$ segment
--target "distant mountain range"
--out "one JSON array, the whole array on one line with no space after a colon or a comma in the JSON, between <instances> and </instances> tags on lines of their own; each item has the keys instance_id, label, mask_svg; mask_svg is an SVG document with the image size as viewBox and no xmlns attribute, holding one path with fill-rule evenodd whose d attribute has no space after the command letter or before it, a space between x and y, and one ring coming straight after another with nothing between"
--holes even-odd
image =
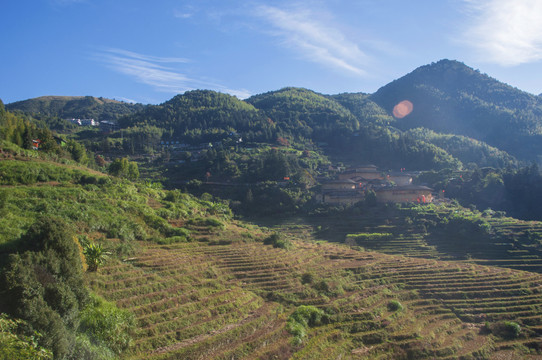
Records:
<instances>
[{"instance_id":1,"label":"distant mountain range","mask_svg":"<svg viewBox=\"0 0 542 360\"><path fill-rule=\"evenodd\" d=\"M530 162L538 160L542 152L542 97L524 92L496 80L457 61L443 60L420 68L384 86L373 94L351 93L324 95L302 88L287 88L253 96L243 101L232 96L211 91L201 90L187 92L159 105L132 104L95 97L43 97L7 104L6 109L64 118L118 119L122 127L152 126L163 130L163 136L188 141L206 141L215 140L233 132L241 134L250 141L274 142L280 137L299 143L327 144L327 151L344 152L347 148L355 149L373 162L388 165L398 158L411 156L410 163L423 167L434 166L448 166L459 161L465 164L471 162L484 166L502 167L515 163L516 159ZM412 102L412 112L403 118L393 118L393 107L403 100Z\"/></svg>"}]
</instances>

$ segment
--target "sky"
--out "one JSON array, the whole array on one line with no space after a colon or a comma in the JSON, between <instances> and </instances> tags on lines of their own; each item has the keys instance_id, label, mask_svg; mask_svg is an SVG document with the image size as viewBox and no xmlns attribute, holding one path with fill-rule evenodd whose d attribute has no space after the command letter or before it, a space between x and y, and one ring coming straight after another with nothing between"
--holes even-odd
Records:
<instances>
[{"instance_id":1,"label":"sky","mask_svg":"<svg viewBox=\"0 0 542 360\"><path fill-rule=\"evenodd\" d=\"M370 93L421 66L443 59L458 60L496 79L533 94L542 94L542 0L303 0L152 0L0 0L2 12L0 27L0 99L6 103L47 95L94 96L147 104L159 104L180 93L196 89L210 89L244 98L289 86L303 87L325 94L352 92Z\"/></svg>"}]
</instances>

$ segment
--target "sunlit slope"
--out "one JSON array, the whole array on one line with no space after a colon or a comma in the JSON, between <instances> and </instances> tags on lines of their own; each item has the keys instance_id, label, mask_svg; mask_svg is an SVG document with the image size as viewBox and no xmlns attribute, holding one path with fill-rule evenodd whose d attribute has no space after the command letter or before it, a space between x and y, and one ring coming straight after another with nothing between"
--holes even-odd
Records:
<instances>
[{"instance_id":1,"label":"sunlit slope","mask_svg":"<svg viewBox=\"0 0 542 360\"><path fill-rule=\"evenodd\" d=\"M139 326L134 347L128 358L178 359L285 358L307 359L364 358L483 358L498 354L527 357L521 350L534 345L542 328L542 310L537 306L542 300L542 276L534 273L469 264L394 256L371 252L362 252L338 245L295 241L295 248L288 250L278 249L251 239L250 230L230 226L222 233L200 235L199 241L168 246L143 245L143 252L126 261L109 265L89 281L93 288L119 305L136 313ZM292 337L285 329L287 316L300 305L313 305L327 312L327 321L310 329L300 345L291 345ZM518 338L499 330L506 319L522 326ZM403 309L395 310L394 301L398 302Z\"/></svg>"}]
</instances>

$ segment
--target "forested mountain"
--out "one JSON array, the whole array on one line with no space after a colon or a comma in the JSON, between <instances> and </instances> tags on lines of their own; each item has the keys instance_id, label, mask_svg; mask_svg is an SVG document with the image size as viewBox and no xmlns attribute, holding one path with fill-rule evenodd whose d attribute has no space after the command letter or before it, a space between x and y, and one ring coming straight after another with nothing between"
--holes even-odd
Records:
<instances>
[{"instance_id":1,"label":"forested mountain","mask_svg":"<svg viewBox=\"0 0 542 360\"><path fill-rule=\"evenodd\" d=\"M109 120L117 119L121 116L143 110L146 105L138 104L134 104L103 98L98 98L90 96L43 96L36 98L30 99L7 104L6 108L11 111L18 110L30 114L37 114L64 119L77 118L82 119Z\"/></svg>"},{"instance_id":2,"label":"forested mountain","mask_svg":"<svg viewBox=\"0 0 542 360\"><path fill-rule=\"evenodd\" d=\"M519 162L513 157L504 151L478 140L460 135L446 134L439 133L425 128L416 128L411 130L406 131L406 135L422 141L430 143L443 149L466 165L470 163L482 167L487 167L504 168L508 166L515 166Z\"/></svg>"},{"instance_id":3,"label":"forested mountain","mask_svg":"<svg viewBox=\"0 0 542 360\"><path fill-rule=\"evenodd\" d=\"M542 154L542 101L539 97L519 90L487 76L457 61L443 60L436 63L420 67L409 74L386 85L369 97L391 114L394 105L403 100L410 100L414 106L411 114L395 123L398 128L405 129L424 127L439 132L469 136L487 143L522 159L534 160L538 154Z\"/></svg>"},{"instance_id":4,"label":"forested mountain","mask_svg":"<svg viewBox=\"0 0 542 360\"><path fill-rule=\"evenodd\" d=\"M139 127L147 125L164 129L164 137L194 143L201 141L217 141L233 132L242 132L251 140L265 141L274 138L271 134L273 126L257 109L233 96L212 91L204 90L195 90L176 96L161 105L151 106L137 114L123 117L120 121L121 127Z\"/></svg>"},{"instance_id":5,"label":"forested mountain","mask_svg":"<svg viewBox=\"0 0 542 360\"><path fill-rule=\"evenodd\" d=\"M359 121L351 112L338 103L322 95L306 89L292 87L253 96L246 101L264 112L278 128L281 135L301 140L310 139L318 141L332 142L359 129Z\"/></svg>"},{"instance_id":6,"label":"forested mountain","mask_svg":"<svg viewBox=\"0 0 542 360\"><path fill-rule=\"evenodd\" d=\"M343 94L331 95L330 98L338 102L351 112L355 116L356 116L361 123L368 123L391 124L395 119L381 107L370 99L370 95L361 93L341 93Z\"/></svg>"}]
</instances>

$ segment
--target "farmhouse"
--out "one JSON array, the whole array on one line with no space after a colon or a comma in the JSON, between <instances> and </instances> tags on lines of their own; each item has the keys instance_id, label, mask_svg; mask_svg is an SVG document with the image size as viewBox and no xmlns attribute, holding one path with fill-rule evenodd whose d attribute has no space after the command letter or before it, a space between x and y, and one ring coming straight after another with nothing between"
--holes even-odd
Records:
<instances>
[{"instance_id":1,"label":"farmhouse","mask_svg":"<svg viewBox=\"0 0 542 360\"><path fill-rule=\"evenodd\" d=\"M375 190L377 201L381 203L389 203L408 202L429 203L433 201L432 194L432 189L428 187L424 186L414 185L408 185L406 186L401 186L387 187Z\"/></svg>"},{"instance_id":2,"label":"farmhouse","mask_svg":"<svg viewBox=\"0 0 542 360\"><path fill-rule=\"evenodd\" d=\"M348 170L338 175L338 178L342 180L347 179L363 180L382 179L383 177L381 172L377 170L377 167L373 165L363 165L365 166L360 166L348 169Z\"/></svg>"},{"instance_id":3,"label":"farmhouse","mask_svg":"<svg viewBox=\"0 0 542 360\"><path fill-rule=\"evenodd\" d=\"M363 200L364 196L364 192L359 189L356 182L350 179L337 180L332 180L322 184L321 191L320 199L319 200L326 203L335 204L349 204L357 202Z\"/></svg>"},{"instance_id":4,"label":"farmhouse","mask_svg":"<svg viewBox=\"0 0 542 360\"><path fill-rule=\"evenodd\" d=\"M392 181L393 182L398 186L407 186L412 184L412 178L413 178L411 174L404 172L391 172L387 177L388 181Z\"/></svg>"},{"instance_id":5,"label":"farmhouse","mask_svg":"<svg viewBox=\"0 0 542 360\"><path fill-rule=\"evenodd\" d=\"M322 185L322 192L330 192L340 190L355 190L356 188L356 182L350 179L346 179L342 180L338 179L340 180L335 180L329 181L323 184Z\"/></svg>"}]
</instances>

